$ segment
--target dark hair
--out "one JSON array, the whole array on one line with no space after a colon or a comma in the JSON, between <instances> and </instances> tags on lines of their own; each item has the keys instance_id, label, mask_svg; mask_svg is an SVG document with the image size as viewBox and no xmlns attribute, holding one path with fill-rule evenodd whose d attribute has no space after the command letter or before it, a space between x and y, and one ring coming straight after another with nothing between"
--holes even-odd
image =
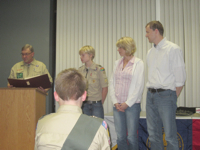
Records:
<instances>
[{"instance_id":1,"label":"dark hair","mask_svg":"<svg viewBox=\"0 0 200 150\"><path fill-rule=\"evenodd\" d=\"M79 71L78 73L78 70L71 68L64 70L58 74L56 79L55 82L55 89L57 93L62 100L67 100L71 99L76 100L80 97L82 96L85 91L86 87L86 83L85 79Z\"/></svg>"},{"instance_id":2,"label":"dark hair","mask_svg":"<svg viewBox=\"0 0 200 150\"><path fill-rule=\"evenodd\" d=\"M162 37L164 33L164 29L162 24L158 21L152 21L148 23L145 27L149 26L151 30L152 28L153 32L155 29L159 29L158 30L161 36L162 34Z\"/></svg>"}]
</instances>

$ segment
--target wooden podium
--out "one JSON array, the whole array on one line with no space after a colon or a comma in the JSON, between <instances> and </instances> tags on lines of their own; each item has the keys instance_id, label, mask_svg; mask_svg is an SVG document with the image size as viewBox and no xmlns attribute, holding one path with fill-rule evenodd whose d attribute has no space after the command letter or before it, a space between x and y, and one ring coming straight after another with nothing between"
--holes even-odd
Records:
<instances>
[{"instance_id":1,"label":"wooden podium","mask_svg":"<svg viewBox=\"0 0 200 150\"><path fill-rule=\"evenodd\" d=\"M5 150L33 150L34 148L35 138L35 134L36 126L38 119L42 116L46 114L46 94L43 93L37 89L33 88L0 88L0 149Z\"/></svg>"}]
</instances>

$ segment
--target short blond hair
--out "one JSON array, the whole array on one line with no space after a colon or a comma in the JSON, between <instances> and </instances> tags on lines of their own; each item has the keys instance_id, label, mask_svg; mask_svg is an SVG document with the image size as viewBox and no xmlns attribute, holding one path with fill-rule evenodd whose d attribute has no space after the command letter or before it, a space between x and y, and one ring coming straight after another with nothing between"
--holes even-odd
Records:
<instances>
[{"instance_id":1,"label":"short blond hair","mask_svg":"<svg viewBox=\"0 0 200 150\"><path fill-rule=\"evenodd\" d=\"M85 53L93 55L92 56L92 61L94 59L95 55L95 50L92 46L88 45L84 46L79 50L79 55L84 54Z\"/></svg>"},{"instance_id":2,"label":"short blond hair","mask_svg":"<svg viewBox=\"0 0 200 150\"><path fill-rule=\"evenodd\" d=\"M69 69L64 70L58 74L56 79L55 82L55 89L60 98L65 101L65 100L69 100L69 99L73 100L77 100L78 98L82 96L85 91L86 87L86 83L85 79L79 71L73 68L69 68Z\"/></svg>"},{"instance_id":3,"label":"short blond hair","mask_svg":"<svg viewBox=\"0 0 200 150\"><path fill-rule=\"evenodd\" d=\"M122 37L117 41L116 46L119 47L123 48L126 52L127 57L128 56L132 55L136 52L136 48L135 41L130 37Z\"/></svg>"},{"instance_id":4,"label":"short blond hair","mask_svg":"<svg viewBox=\"0 0 200 150\"><path fill-rule=\"evenodd\" d=\"M28 44L27 44L23 46L21 50L22 51L27 49L28 47L32 53L33 52L34 52L33 46Z\"/></svg>"}]
</instances>

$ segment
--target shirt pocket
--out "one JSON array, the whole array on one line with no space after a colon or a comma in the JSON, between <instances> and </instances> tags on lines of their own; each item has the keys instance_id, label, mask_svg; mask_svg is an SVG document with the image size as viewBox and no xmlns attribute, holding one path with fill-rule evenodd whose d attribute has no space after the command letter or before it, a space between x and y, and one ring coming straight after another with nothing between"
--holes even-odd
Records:
<instances>
[{"instance_id":1,"label":"shirt pocket","mask_svg":"<svg viewBox=\"0 0 200 150\"><path fill-rule=\"evenodd\" d=\"M42 75L42 72L40 68L36 67L35 66L34 70L33 74L34 72L34 76L38 75Z\"/></svg>"},{"instance_id":2,"label":"shirt pocket","mask_svg":"<svg viewBox=\"0 0 200 150\"><path fill-rule=\"evenodd\" d=\"M93 88L94 88L99 85L99 79L97 73L91 73L93 74L89 74L89 85Z\"/></svg>"}]
</instances>

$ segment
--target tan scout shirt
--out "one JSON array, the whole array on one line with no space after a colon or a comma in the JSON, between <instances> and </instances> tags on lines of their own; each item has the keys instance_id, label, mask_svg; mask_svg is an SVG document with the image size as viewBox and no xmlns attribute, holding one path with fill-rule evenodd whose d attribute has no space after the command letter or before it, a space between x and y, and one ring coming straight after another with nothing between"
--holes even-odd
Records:
<instances>
[{"instance_id":1,"label":"tan scout shirt","mask_svg":"<svg viewBox=\"0 0 200 150\"><path fill-rule=\"evenodd\" d=\"M32 77L45 74L48 74L49 79L52 84L52 81L53 83L52 78L49 73L47 69L45 64L41 62L34 59L33 60L30 64L27 64L22 61L15 64L12 68L10 73L9 78L18 79L23 79L28 77Z\"/></svg>"},{"instance_id":2,"label":"tan scout shirt","mask_svg":"<svg viewBox=\"0 0 200 150\"><path fill-rule=\"evenodd\" d=\"M95 101L102 100L102 88L107 87L108 87L108 81L106 75L105 69L101 65L95 64L94 61L90 68L88 68L88 72L85 70L87 69L85 65L81 66L79 69L83 76L87 78L87 88L88 86L87 93L87 100L91 101Z\"/></svg>"},{"instance_id":3,"label":"tan scout shirt","mask_svg":"<svg viewBox=\"0 0 200 150\"><path fill-rule=\"evenodd\" d=\"M77 121L82 113L82 111L80 107L71 105L64 105L60 106L56 113L53 113L46 116L38 121L37 130L36 128L35 146L35 150L60 150L69 134L75 125ZM89 148L89 150L110 150L109 139L108 133L104 126L101 125L96 134ZM77 145L78 143L80 141L77 141Z\"/></svg>"}]
</instances>

